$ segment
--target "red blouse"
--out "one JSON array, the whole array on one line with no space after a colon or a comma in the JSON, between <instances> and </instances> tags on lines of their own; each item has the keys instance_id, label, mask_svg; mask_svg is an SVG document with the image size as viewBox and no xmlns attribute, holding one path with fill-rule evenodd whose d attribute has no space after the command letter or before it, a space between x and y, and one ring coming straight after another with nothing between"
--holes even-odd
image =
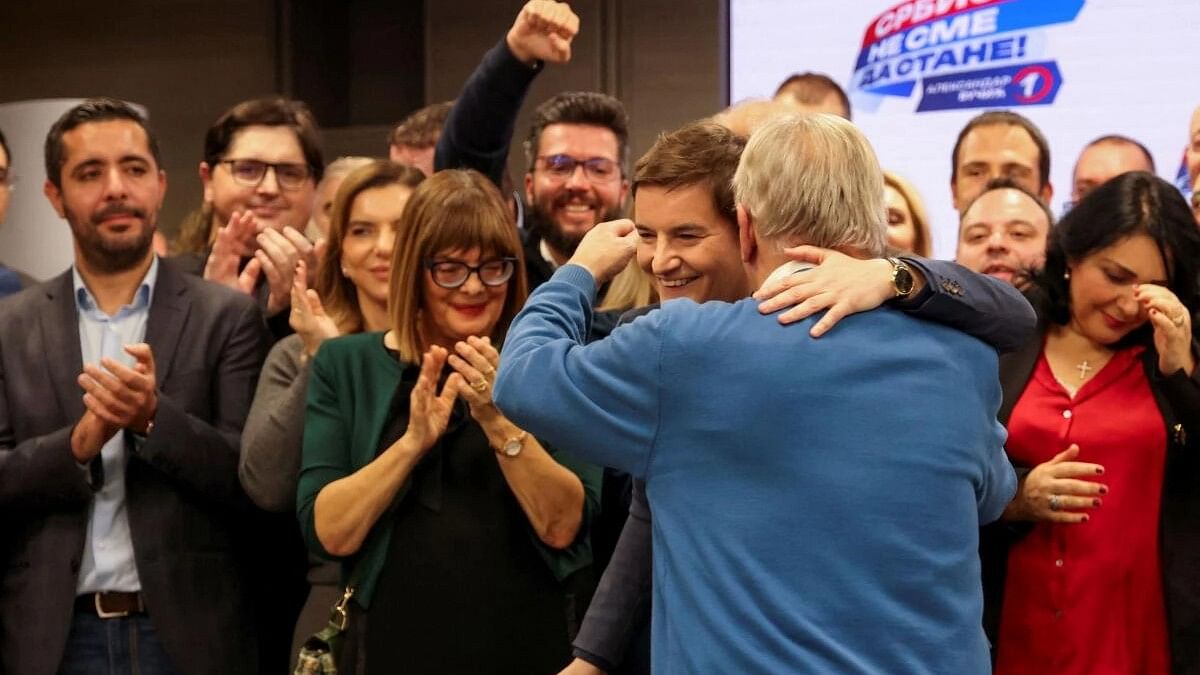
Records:
<instances>
[{"instance_id":1,"label":"red blouse","mask_svg":"<svg viewBox=\"0 0 1200 675\"><path fill-rule=\"evenodd\" d=\"M1121 350L1071 398L1054 376L1044 353L1010 417L1007 451L1014 464L1032 467L1045 462L1075 442L1080 448L1078 460L1104 465L1105 475L1096 478L1110 488L1099 508L1090 511L1090 521L1077 524L1039 523L1010 550L995 672L999 675L1030 674L1081 675L1169 674L1169 652L1158 543L1159 518L1167 440L1165 425L1146 378L1138 348Z\"/></svg>"}]
</instances>

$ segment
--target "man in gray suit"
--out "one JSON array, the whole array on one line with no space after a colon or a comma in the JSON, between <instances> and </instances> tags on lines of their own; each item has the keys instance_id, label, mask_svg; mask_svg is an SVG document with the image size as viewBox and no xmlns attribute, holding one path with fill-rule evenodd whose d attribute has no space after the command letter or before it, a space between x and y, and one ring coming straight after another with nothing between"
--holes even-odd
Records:
<instances>
[{"instance_id":1,"label":"man in gray suit","mask_svg":"<svg viewBox=\"0 0 1200 675\"><path fill-rule=\"evenodd\" d=\"M64 113L46 138L47 198L73 230L75 255L73 267L53 280L0 301L0 533L0 671L36 675L87 673L255 673L258 656L242 568L235 556L235 525L249 507L237 478L238 439L268 341L261 313L252 298L184 274L152 253L151 242L166 186L155 140L138 111L114 99L91 99Z\"/></svg>"}]
</instances>

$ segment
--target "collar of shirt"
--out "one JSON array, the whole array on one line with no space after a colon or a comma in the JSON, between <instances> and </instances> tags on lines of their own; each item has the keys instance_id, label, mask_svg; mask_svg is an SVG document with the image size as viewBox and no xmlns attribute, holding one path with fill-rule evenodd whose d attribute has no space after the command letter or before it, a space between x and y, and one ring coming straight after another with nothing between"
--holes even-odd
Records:
<instances>
[{"instance_id":1,"label":"collar of shirt","mask_svg":"<svg viewBox=\"0 0 1200 675\"><path fill-rule=\"evenodd\" d=\"M767 286L788 276L814 268L815 266L809 263L805 263L794 261L788 261L774 270L763 283L760 288Z\"/></svg>"},{"instance_id":2,"label":"collar of shirt","mask_svg":"<svg viewBox=\"0 0 1200 675\"><path fill-rule=\"evenodd\" d=\"M550 250L545 240L543 239L539 241L539 251L544 260L549 263L551 270L556 270L559 266L554 259Z\"/></svg>"},{"instance_id":3,"label":"collar of shirt","mask_svg":"<svg viewBox=\"0 0 1200 675\"><path fill-rule=\"evenodd\" d=\"M140 284L131 303L122 307L112 318L118 318L129 313L146 310L150 304L156 282L159 265L158 255L154 255L150 266ZM93 295L84 282L76 266L72 265L72 272L74 291L78 310L93 319L102 319L109 318L99 308Z\"/></svg>"}]
</instances>

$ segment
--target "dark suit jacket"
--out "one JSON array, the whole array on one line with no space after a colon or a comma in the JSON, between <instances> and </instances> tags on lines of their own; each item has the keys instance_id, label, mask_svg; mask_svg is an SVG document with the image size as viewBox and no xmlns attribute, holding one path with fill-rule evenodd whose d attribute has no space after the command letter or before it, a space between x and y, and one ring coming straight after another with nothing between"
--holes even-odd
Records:
<instances>
[{"instance_id":1,"label":"dark suit jacket","mask_svg":"<svg viewBox=\"0 0 1200 675\"><path fill-rule=\"evenodd\" d=\"M191 675L256 672L257 646L245 600L244 572L235 556L234 525L248 512L249 502L240 488L237 471L239 438L268 342L260 310L250 298L181 273L170 260L162 259L144 336L155 356L159 393L155 425L144 444L136 444L127 432L126 500L136 563L149 616L179 671ZM70 433L84 411L77 375L82 371L76 307L70 272L0 302L0 533L0 671L33 675L52 675L58 669L69 630L92 493L104 478L97 460L90 474L76 463L70 451Z\"/></svg>"},{"instance_id":2,"label":"dark suit jacket","mask_svg":"<svg viewBox=\"0 0 1200 675\"><path fill-rule=\"evenodd\" d=\"M1181 371L1171 376L1163 376L1158 370L1156 350L1151 346L1142 355L1144 371L1167 430L1167 453L1160 510L1159 543L1171 660L1172 675L1200 675L1200 492L1195 485L1200 472L1200 368L1190 379ZM1009 547L1032 530L1029 523L996 522L982 529L980 547L985 596L984 623L993 646L997 643ZM1033 374L1041 353L1045 326L1023 348L1001 358L999 366L1003 397L998 419L1007 426L1013 410ZM1017 466L1018 476L1033 468Z\"/></svg>"}]
</instances>

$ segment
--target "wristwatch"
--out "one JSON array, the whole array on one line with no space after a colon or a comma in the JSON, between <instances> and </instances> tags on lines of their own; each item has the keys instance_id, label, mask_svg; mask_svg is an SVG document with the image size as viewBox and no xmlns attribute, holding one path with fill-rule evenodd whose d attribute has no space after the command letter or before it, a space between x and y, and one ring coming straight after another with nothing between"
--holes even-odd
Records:
<instances>
[{"instance_id":1,"label":"wristwatch","mask_svg":"<svg viewBox=\"0 0 1200 675\"><path fill-rule=\"evenodd\" d=\"M516 457L521 454L523 447L523 442L527 435L527 431L521 430L520 433L507 439L499 450L500 453L507 457L512 458Z\"/></svg>"},{"instance_id":2,"label":"wristwatch","mask_svg":"<svg viewBox=\"0 0 1200 675\"><path fill-rule=\"evenodd\" d=\"M891 279L894 289L895 297L903 298L907 297L913 292L914 286L914 278L908 265L900 259L893 257L887 257L886 259L893 267Z\"/></svg>"}]
</instances>

